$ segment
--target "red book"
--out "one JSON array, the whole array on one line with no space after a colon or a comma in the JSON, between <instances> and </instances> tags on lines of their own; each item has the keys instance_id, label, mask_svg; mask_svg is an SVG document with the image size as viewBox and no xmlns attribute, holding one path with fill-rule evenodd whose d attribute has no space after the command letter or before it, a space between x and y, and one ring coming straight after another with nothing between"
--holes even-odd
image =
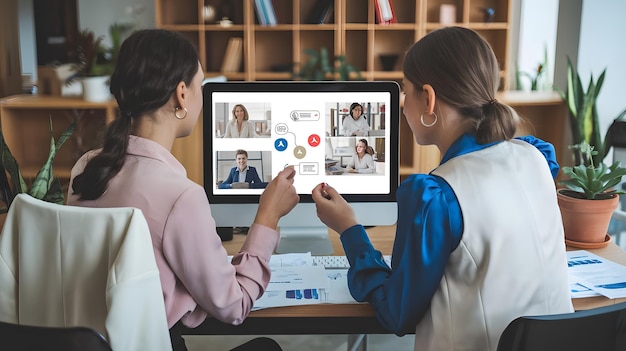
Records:
<instances>
[{"instance_id":1,"label":"red book","mask_svg":"<svg viewBox=\"0 0 626 351\"><path fill-rule=\"evenodd\" d=\"M388 25L386 24L397 23L397 17L396 19L394 8L393 10L392 0L375 0L376 12L375 10L376 18L376 22L379 24Z\"/></svg>"}]
</instances>

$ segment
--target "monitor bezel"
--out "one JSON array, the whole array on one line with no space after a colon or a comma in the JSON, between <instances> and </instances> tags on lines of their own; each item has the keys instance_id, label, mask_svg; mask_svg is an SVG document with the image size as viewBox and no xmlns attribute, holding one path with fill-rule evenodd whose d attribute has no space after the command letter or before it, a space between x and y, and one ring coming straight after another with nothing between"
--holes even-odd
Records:
<instances>
[{"instance_id":1,"label":"monitor bezel","mask_svg":"<svg viewBox=\"0 0 626 351\"><path fill-rule=\"evenodd\" d=\"M260 194L240 194L234 195L214 194L214 186L206 186L213 184L213 171L212 167L214 154L212 148L213 129L212 104L212 93L217 92L306 92L390 92L389 125L390 151L385 154L390 163L390 181L389 194L347 194L343 195L347 202L396 202L396 193L399 183L399 134L400 112L400 88L397 82L393 81L229 81L227 82L208 82L203 85L203 164L203 178L205 191L211 204L239 204L258 203ZM313 203L311 194L300 194L300 203Z\"/></svg>"}]
</instances>

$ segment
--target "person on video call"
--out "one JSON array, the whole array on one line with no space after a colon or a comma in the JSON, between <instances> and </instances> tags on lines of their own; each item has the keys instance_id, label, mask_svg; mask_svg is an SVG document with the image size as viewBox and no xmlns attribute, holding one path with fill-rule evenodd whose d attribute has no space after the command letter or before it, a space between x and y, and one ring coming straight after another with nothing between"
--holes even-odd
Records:
<instances>
[{"instance_id":1,"label":"person on video call","mask_svg":"<svg viewBox=\"0 0 626 351\"><path fill-rule=\"evenodd\" d=\"M256 168L247 164L248 158L247 150L237 149L235 158L237 165L231 169L228 176L218 187L222 189L228 189L233 188L233 183L238 183L240 184L247 183L249 188L256 188L261 187L265 184L261 180L257 172Z\"/></svg>"},{"instance_id":2,"label":"person on video call","mask_svg":"<svg viewBox=\"0 0 626 351\"><path fill-rule=\"evenodd\" d=\"M344 136L367 136L370 129L364 114L362 105L358 103L352 103L350 107L349 116L345 116L342 121L342 132Z\"/></svg>"},{"instance_id":3,"label":"person on video call","mask_svg":"<svg viewBox=\"0 0 626 351\"><path fill-rule=\"evenodd\" d=\"M348 283L352 296L358 301L368 301L374 309L381 324L398 335L415 332L415 350L496 350L501 333L511 321L520 316L567 313L573 311L569 286L564 234L554 181L559 169L553 145L532 136L514 137L520 120L513 108L495 99L500 79L498 62L489 44L475 31L459 27L447 27L430 32L411 47L406 54L403 65L404 115L417 143L421 145L436 145L442 156L439 166L427 174L414 174L405 179L396 192L398 214L391 266L386 265L380 252L374 249L363 227L357 223L353 209L332 186L317 185L312 194L320 220L338 233L351 266L348 273Z\"/></svg>"},{"instance_id":4,"label":"person on video call","mask_svg":"<svg viewBox=\"0 0 626 351\"><path fill-rule=\"evenodd\" d=\"M225 131L224 138L253 138L257 137L254 124L249 120L249 116L248 112L246 108L243 104L236 104L232 110L232 119L228 123Z\"/></svg>"},{"instance_id":5,"label":"person on video call","mask_svg":"<svg viewBox=\"0 0 626 351\"><path fill-rule=\"evenodd\" d=\"M120 116L109 124L102 149L88 152L80 158L72 169L68 198L68 205L92 207L135 207L142 210L148 223L160 276L172 346L175 351L187 349L181 334L182 325L194 328L210 317L229 324L238 325L247 317L255 301L265 292L271 273L268 262L278 243L279 235L276 230L278 221L298 203L299 197L293 186L295 171L291 166L279 173L261 195L256 217L240 250L230 261L219 237L204 188L188 179L184 167L170 152L175 139L190 135L197 121L203 105L202 87L203 71L193 44L180 34L160 29L134 31L122 44L116 66L110 80L110 90L117 100ZM265 338L250 341L236 350L281 349L273 340Z\"/></svg>"},{"instance_id":6,"label":"person on video call","mask_svg":"<svg viewBox=\"0 0 626 351\"><path fill-rule=\"evenodd\" d=\"M372 147L368 146L368 143L366 139L361 139L357 141L355 149L355 153L347 165L346 172L351 173L375 173L376 168L375 163L373 157L374 151Z\"/></svg>"}]
</instances>

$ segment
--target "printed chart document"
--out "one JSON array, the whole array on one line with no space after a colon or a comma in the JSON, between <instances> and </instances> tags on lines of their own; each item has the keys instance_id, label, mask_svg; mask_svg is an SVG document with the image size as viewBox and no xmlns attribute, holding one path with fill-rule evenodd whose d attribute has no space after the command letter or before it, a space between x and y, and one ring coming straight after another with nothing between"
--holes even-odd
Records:
<instances>
[{"instance_id":1,"label":"printed chart document","mask_svg":"<svg viewBox=\"0 0 626 351\"><path fill-rule=\"evenodd\" d=\"M274 307L330 303L357 303L350 295L347 284L347 269L339 269L327 270L322 266L314 266L311 253L299 253L295 254L289 254L273 255L270 261L270 267L272 275L265 293L255 302L253 310Z\"/></svg>"},{"instance_id":2,"label":"printed chart document","mask_svg":"<svg viewBox=\"0 0 626 351\"><path fill-rule=\"evenodd\" d=\"M577 298L602 295L612 299L626 297L626 266L617 263L593 254L585 250L567 251L571 293L573 298Z\"/></svg>"}]
</instances>

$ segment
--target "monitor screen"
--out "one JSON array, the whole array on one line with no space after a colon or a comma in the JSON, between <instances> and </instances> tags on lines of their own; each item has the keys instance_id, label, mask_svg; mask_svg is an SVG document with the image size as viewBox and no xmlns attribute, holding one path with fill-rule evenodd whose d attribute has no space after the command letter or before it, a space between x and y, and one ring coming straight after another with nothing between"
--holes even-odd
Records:
<instances>
[{"instance_id":1,"label":"monitor screen","mask_svg":"<svg viewBox=\"0 0 626 351\"><path fill-rule=\"evenodd\" d=\"M278 82L208 82L203 86L204 102L203 136L204 186L218 227L248 227L254 218L260 194L273 177L288 165L293 165L296 170L294 186L300 197L300 203L278 223L282 241L277 252L311 252L315 254L329 254L328 230L317 217L311 195L312 188L323 181L336 188L353 207L360 223L364 225L389 225L395 223L397 215L395 195L399 179L398 161L400 104L400 89L396 82L376 81L328 82L306 82L282 81ZM357 146L367 151L361 158L356 154ZM313 241L318 240L323 247L318 247ZM237 124L237 115L244 121Z\"/></svg>"}]
</instances>

